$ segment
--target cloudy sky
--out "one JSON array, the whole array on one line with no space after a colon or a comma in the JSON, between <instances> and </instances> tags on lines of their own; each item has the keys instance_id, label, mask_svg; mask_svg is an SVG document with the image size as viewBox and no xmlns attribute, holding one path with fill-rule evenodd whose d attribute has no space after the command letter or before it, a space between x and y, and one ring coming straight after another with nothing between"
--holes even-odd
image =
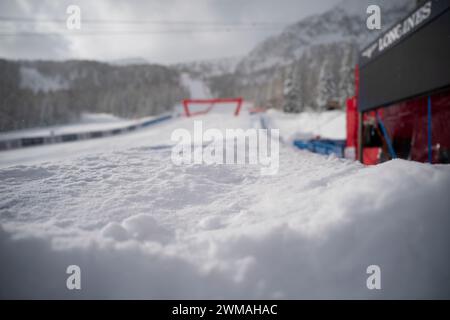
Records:
<instances>
[{"instance_id":1,"label":"cloudy sky","mask_svg":"<svg viewBox=\"0 0 450 320\"><path fill-rule=\"evenodd\" d=\"M0 57L16 59L92 59L105 61L134 58L143 58L154 63L170 63L244 55L263 39L279 32L288 24L299 20L307 16L325 11L340 1L338 0L147 0L43 0L39 1L27 0L0 0ZM69 31L66 27L66 9L71 3L81 7L82 27L80 31Z\"/></svg>"}]
</instances>

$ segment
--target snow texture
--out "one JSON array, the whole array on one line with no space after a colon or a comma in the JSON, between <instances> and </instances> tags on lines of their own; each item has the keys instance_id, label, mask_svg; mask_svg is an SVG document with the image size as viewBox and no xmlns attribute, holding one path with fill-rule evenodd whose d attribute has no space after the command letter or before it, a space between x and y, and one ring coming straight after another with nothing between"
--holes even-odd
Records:
<instances>
[{"instance_id":1,"label":"snow texture","mask_svg":"<svg viewBox=\"0 0 450 320\"><path fill-rule=\"evenodd\" d=\"M346 140L346 113L342 111L312 112L303 112L299 114L288 114L272 109L268 111L269 127L280 129L280 133L285 142L291 142L296 139L311 139L319 137L325 139Z\"/></svg>"},{"instance_id":2,"label":"snow texture","mask_svg":"<svg viewBox=\"0 0 450 320\"><path fill-rule=\"evenodd\" d=\"M118 137L0 153L0 284L0 298L188 298L195 299L228 298L450 298L449 205L450 167L397 160L369 168L355 162L298 151L286 145L280 148L280 170L277 176L261 176L258 166L234 165L193 165L175 166L171 161L170 134L176 128L193 129L192 119L177 119L145 130ZM256 127L260 119L248 116L238 118L210 115L201 117L206 128ZM72 264L81 266L81 291L66 289L66 267ZM368 290L366 268L373 264L381 266L383 290ZM269 113L273 123L283 127L282 116ZM285 123L285 133L293 127Z\"/></svg>"}]
</instances>

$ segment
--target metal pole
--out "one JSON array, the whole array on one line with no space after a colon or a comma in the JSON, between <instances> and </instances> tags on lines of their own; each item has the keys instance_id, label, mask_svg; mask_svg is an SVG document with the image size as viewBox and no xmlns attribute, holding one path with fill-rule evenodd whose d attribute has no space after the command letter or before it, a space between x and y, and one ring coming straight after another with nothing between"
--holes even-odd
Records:
<instances>
[{"instance_id":1,"label":"metal pole","mask_svg":"<svg viewBox=\"0 0 450 320\"><path fill-rule=\"evenodd\" d=\"M428 99L428 161L431 165L432 161L432 105L431 96L429 96Z\"/></svg>"},{"instance_id":2,"label":"metal pole","mask_svg":"<svg viewBox=\"0 0 450 320\"><path fill-rule=\"evenodd\" d=\"M379 115L378 110L376 113L377 120L380 125L382 131L385 139L388 146L389 151L393 160L397 158L397 155L393 147L391 140L389 136L386 128L380 116Z\"/></svg>"},{"instance_id":3,"label":"metal pole","mask_svg":"<svg viewBox=\"0 0 450 320\"><path fill-rule=\"evenodd\" d=\"M364 160L363 157L363 145L362 141L363 131L363 112L358 112L358 126L357 151L358 159L362 164Z\"/></svg>"}]
</instances>

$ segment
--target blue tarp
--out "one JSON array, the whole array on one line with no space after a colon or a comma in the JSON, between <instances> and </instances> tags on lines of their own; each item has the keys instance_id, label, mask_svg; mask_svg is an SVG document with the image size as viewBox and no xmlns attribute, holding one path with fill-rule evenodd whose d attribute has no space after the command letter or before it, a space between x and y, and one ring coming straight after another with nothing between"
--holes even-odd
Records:
<instances>
[{"instance_id":1,"label":"blue tarp","mask_svg":"<svg viewBox=\"0 0 450 320\"><path fill-rule=\"evenodd\" d=\"M324 139L322 140L295 140L294 145L298 148L302 150L308 150L308 151L324 155L334 154L339 157L344 158L344 152L346 141L344 140L336 140Z\"/></svg>"}]
</instances>

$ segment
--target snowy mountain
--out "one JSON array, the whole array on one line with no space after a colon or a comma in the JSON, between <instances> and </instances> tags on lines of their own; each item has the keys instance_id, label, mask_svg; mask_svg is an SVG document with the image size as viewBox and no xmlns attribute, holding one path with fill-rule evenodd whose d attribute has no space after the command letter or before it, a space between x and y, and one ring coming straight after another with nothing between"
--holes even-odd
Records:
<instances>
[{"instance_id":1,"label":"snowy mountain","mask_svg":"<svg viewBox=\"0 0 450 320\"><path fill-rule=\"evenodd\" d=\"M189 95L188 90L182 84L181 74L172 68L149 64L116 66L109 64L91 61L66 61L62 62L44 61L9 61L0 59L0 123L0 131L19 129L40 126L62 124L78 120L82 112L101 113L109 113L122 117L129 118L149 116L165 112L174 107L180 100Z\"/></svg>"},{"instance_id":2,"label":"snowy mountain","mask_svg":"<svg viewBox=\"0 0 450 320\"><path fill-rule=\"evenodd\" d=\"M240 58L230 58L189 63L167 66L151 64L145 59L131 58L106 63L102 62L77 60L60 62L52 61L10 61L0 59L0 73L5 76L0 78L0 131L14 130L40 126L64 124L77 121L83 112L99 113L104 112L127 118L144 117L169 111L183 99L191 97L203 98L211 96L207 83L202 79L234 72Z\"/></svg>"},{"instance_id":3,"label":"snowy mountain","mask_svg":"<svg viewBox=\"0 0 450 320\"><path fill-rule=\"evenodd\" d=\"M281 109L290 112L297 112L307 109L322 109L332 102L343 107L346 97L353 95L353 72L359 50L380 33L367 30L365 21L367 4L381 4L383 31L410 11L416 2L409 0L345 0L323 14L311 16L289 26L280 34L269 38L256 47L244 58L237 57L184 63L168 66L149 64L147 60L136 58L106 63L83 61L52 62L48 61L12 61L0 60L0 73L5 76L0 78L0 131L64 123L75 120L83 112L107 112L123 117L137 117L151 115L169 110L182 99L192 95L183 75L189 74L190 82L208 86L208 93L201 96L231 97L241 96L261 107Z\"/></svg>"},{"instance_id":4,"label":"snowy mountain","mask_svg":"<svg viewBox=\"0 0 450 320\"><path fill-rule=\"evenodd\" d=\"M130 58L118 59L108 62L112 65L119 66L140 65L146 65L151 64L149 61L143 58L137 57L133 58Z\"/></svg>"},{"instance_id":5,"label":"snowy mountain","mask_svg":"<svg viewBox=\"0 0 450 320\"><path fill-rule=\"evenodd\" d=\"M380 0L376 1L370 0L344 0L332 9L322 14L306 18L293 25L289 26L279 35L269 38L256 47L239 65L239 70L249 73L277 66L287 65L302 57L310 47L324 45L332 45L338 43L356 43L360 48L367 44L380 33L376 31L370 31L366 29L366 8L371 4L379 4L382 11L383 29L387 28L402 17L411 9L414 2L410 0Z\"/></svg>"},{"instance_id":6,"label":"snowy mountain","mask_svg":"<svg viewBox=\"0 0 450 320\"><path fill-rule=\"evenodd\" d=\"M370 0L344 0L332 9L322 14L309 17L289 26L280 34L269 38L256 47L236 66L236 73L210 79L213 91L218 95L241 95L264 107L284 108L286 111L297 112L307 108L319 109L325 107L328 101L335 101L343 105L346 97L353 95L353 72L359 50L409 12L414 6L416 2L409 0L395 0L391 1L383 0L374 1ZM369 31L366 27L366 9L369 4L379 4L382 11L382 31Z\"/></svg>"},{"instance_id":7,"label":"snowy mountain","mask_svg":"<svg viewBox=\"0 0 450 320\"><path fill-rule=\"evenodd\" d=\"M216 59L197 61L175 64L173 67L179 71L187 73L197 77L209 77L220 76L226 74L234 73L239 62L241 61L242 57L227 57L229 58Z\"/></svg>"}]
</instances>

